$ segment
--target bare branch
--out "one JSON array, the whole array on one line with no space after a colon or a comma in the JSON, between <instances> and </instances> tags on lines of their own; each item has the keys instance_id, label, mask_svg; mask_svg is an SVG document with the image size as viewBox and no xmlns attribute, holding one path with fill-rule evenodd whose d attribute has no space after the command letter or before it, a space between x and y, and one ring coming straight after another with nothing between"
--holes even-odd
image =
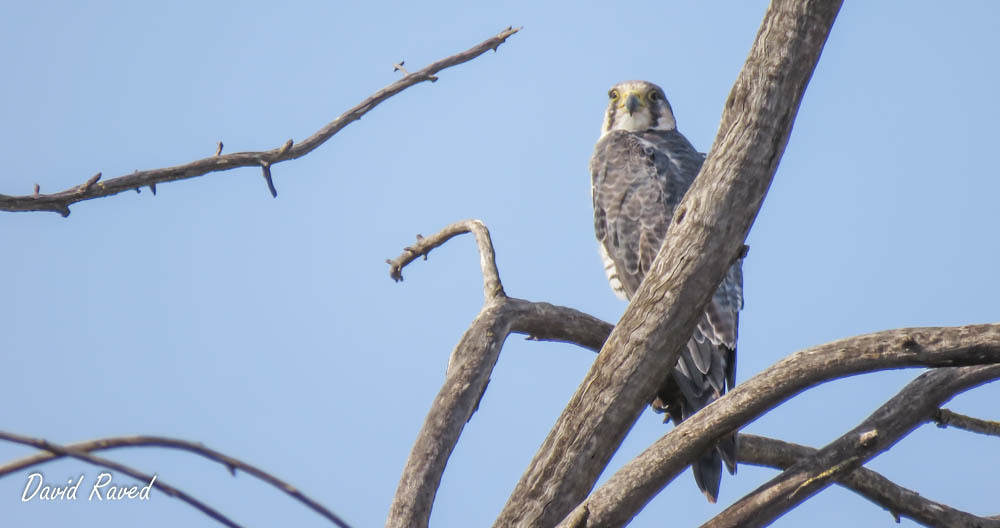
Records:
<instances>
[{"instance_id":1,"label":"bare branch","mask_svg":"<svg viewBox=\"0 0 1000 528\"><path fill-rule=\"evenodd\" d=\"M984 518L955 509L945 504L930 500L913 491L897 485L876 472L860 466L853 471L836 477L837 483L855 492L890 512L897 524L902 516L929 527L974 528L1000 528L1000 520ZM809 447L754 435L739 434L738 444L738 462L760 466L787 469L802 460L815 456L819 451Z\"/></svg>"},{"instance_id":2,"label":"bare branch","mask_svg":"<svg viewBox=\"0 0 1000 528\"><path fill-rule=\"evenodd\" d=\"M484 276L484 289L487 293L485 305L452 354L445 381L407 462L389 518L389 526L425 526L442 472L464 426L477 407L507 334L515 331L537 338L575 343L593 350L598 348L611 330L612 325L572 309L489 294L502 290L487 229L479 221L469 220L453 224L431 237L418 237L417 243L389 262L392 276L397 279L403 267L460 233L477 232ZM682 424L652 447L672 446L673 468L657 478L662 482L644 497L630 490L632 504L621 511L602 512L602 506L594 501L595 522L604 514L631 517L657 491L716 439L735 429L802 390L833 378L875 370L913 366L947 366L1000 362L1000 324L952 328L919 328L892 330L842 340L800 351L737 387L731 393ZM656 471L641 467L637 474L656 475ZM623 492L619 489L611 500L617 500ZM591 497L583 507L589 507L596 498ZM624 481L636 483L634 475ZM590 511L577 509L577 516Z\"/></svg>"},{"instance_id":3,"label":"bare branch","mask_svg":"<svg viewBox=\"0 0 1000 528\"><path fill-rule=\"evenodd\" d=\"M72 457L97 466L102 466L128 475L144 483L150 483L155 487L172 497L180 499L224 525L235 528L240 528L240 526L221 513L184 492L165 483L160 479L144 473L125 465L81 451L51 443L43 439L37 439L0 431L0 439L20 444L34 447L64 456Z\"/></svg>"},{"instance_id":4,"label":"bare branch","mask_svg":"<svg viewBox=\"0 0 1000 528\"><path fill-rule=\"evenodd\" d=\"M479 219L453 223L432 237L418 237L416 245L406 248L397 259L386 261L391 265L390 276L399 282L403 267L459 234L471 232L476 236L484 282L484 305L453 351L448 364L444 383L433 403L404 468L386 523L387 527L426 527L439 483L447 462L466 424L478 407L503 344L511 332L523 333L537 339L554 340L576 343L594 350L599 349L611 329L611 325L578 311L545 303L536 303L507 297L504 293L495 262L495 254L487 228Z\"/></svg>"},{"instance_id":5,"label":"bare branch","mask_svg":"<svg viewBox=\"0 0 1000 528\"><path fill-rule=\"evenodd\" d=\"M1000 437L1000 422L988 420L979 419L967 416L942 408L935 415L934 420L939 427L944 428L950 426L981 434Z\"/></svg>"},{"instance_id":6,"label":"bare branch","mask_svg":"<svg viewBox=\"0 0 1000 528\"><path fill-rule=\"evenodd\" d=\"M691 336L699 316L733 260L743 249L743 243L768 189L788 139L802 97L839 8L840 0L801 2L793 0L774 0L765 16L756 41L726 103L716 140L698 177L677 208L658 255L638 291L592 367L535 456L496 521L495 526L554 526L585 498L619 445L676 361L680 350Z\"/></svg>"},{"instance_id":7,"label":"bare branch","mask_svg":"<svg viewBox=\"0 0 1000 528\"><path fill-rule=\"evenodd\" d=\"M480 220L470 219L453 223L431 237L423 237L417 234L417 243L412 246L406 247L401 255L395 259L386 261L390 266L390 277L398 282L403 280L402 269L418 257L423 256L425 260L430 251L442 245L453 237L462 234L472 232L475 236L480 256L480 260L484 283L484 295L487 300L506 296L501 283L495 261L495 255L488 229Z\"/></svg>"},{"instance_id":8,"label":"bare branch","mask_svg":"<svg viewBox=\"0 0 1000 528\"><path fill-rule=\"evenodd\" d=\"M464 427L474 412L485 390L503 342L510 331L511 318L503 310L503 298L487 300L479 314L454 349L449 361L445 380L426 418L406 463L386 521L386 527L426 527L434 499L447 461Z\"/></svg>"},{"instance_id":9,"label":"bare branch","mask_svg":"<svg viewBox=\"0 0 1000 528\"><path fill-rule=\"evenodd\" d=\"M63 448L68 451L86 452L88 453L124 447L157 447L184 450L201 456L226 466L235 477L237 470L241 470L271 485L295 499L342 528L350 528L345 522L321 504L305 495L288 483L252 465L197 443L167 437L151 436L130 436L105 438L65 445ZM37 465L61 458L68 455L52 451L29 456L0 465L0 477Z\"/></svg>"},{"instance_id":10,"label":"bare branch","mask_svg":"<svg viewBox=\"0 0 1000 528\"><path fill-rule=\"evenodd\" d=\"M121 192L155 184L197 177L210 173L229 170L242 167L261 166L263 162L273 164L301 157L311 152L353 121L357 120L385 100L420 82L437 80L434 74L442 70L471 60L491 49L495 51L508 38L520 29L508 28L497 35L465 51L437 61L423 69L408 75L378 91L325 126L301 143L258 152L243 152L221 155L223 144L219 142L214 156L194 161L184 165L136 172L89 185L85 183L55 194L40 194L36 183L34 195L12 196L0 194L0 210L11 211L56 211L64 216L69 216L69 206L77 202L114 195ZM275 194L272 183L268 188ZM264 168L267 179L268 168Z\"/></svg>"},{"instance_id":11,"label":"bare branch","mask_svg":"<svg viewBox=\"0 0 1000 528\"><path fill-rule=\"evenodd\" d=\"M871 371L915 366L938 367L1000 363L1000 324L957 327L897 329L843 339L797 352L741 384L722 397L680 424L623 467L576 508L588 508L591 520L584 526L618 526L627 522L659 491L721 437L727 435L805 389L836 378Z\"/></svg>"},{"instance_id":12,"label":"bare branch","mask_svg":"<svg viewBox=\"0 0 1000 528\"><path fill-rule=\"evenodd\" d=\"M754 528L766 526L782 515L829 485L833 479L856 469L875 456L888 449L922 423L932 419L938 407L958 393L983 383L1000 377L1000 365L940 369L922 374L855 428L817 452L814 456L801 460L729 507L707 523L701 528Z\"/></svg>"}]
</instances>

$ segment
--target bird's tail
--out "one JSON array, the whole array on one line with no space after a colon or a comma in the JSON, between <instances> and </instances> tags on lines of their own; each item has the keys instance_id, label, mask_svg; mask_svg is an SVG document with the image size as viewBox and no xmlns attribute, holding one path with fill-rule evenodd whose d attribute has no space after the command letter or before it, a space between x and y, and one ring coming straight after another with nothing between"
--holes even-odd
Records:
<instances>
[{"instance_id":1,"label":"bird's tail","mask_svg":"<svg viewBox=\"0 0 1000 528\"><path fill-rule=\"evenodd\" d=\"M717 502L720 487L723 461L730 474L735 474L736 470L735 458L736 440L735 434L725 438L709 451L701 456L691 467L697 484L699 488L711 503Z\"/></svg>"},{"instance_id":2,"label":"bird's tail","mask_svg":"<svg viewBox=\"0 0 1000 528\"><path fill-rule=\"evenodd\" d=\"M652 404L654 411L667 413L676 425L720 397L725 392L727 379L727 362L735 360L735 353L713 344L706 340L699 342L693 337L679 357L677 365L667 377ZM736 433L723 437L720 441L691 465L698 486L712 504L716 502L720 488L723 462L730 474L736 474Z\"/></svg>"}]
</instances>

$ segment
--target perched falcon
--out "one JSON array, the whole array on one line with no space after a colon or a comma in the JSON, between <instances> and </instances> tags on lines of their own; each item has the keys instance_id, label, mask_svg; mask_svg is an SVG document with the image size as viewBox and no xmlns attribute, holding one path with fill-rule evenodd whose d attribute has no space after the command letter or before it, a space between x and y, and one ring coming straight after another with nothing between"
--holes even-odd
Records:
<instances>
[{"instance_id":1,"label":"perched falcon","mask_svg":"<svg viewBox=\"0 0 1000 528\"><path fill-rule=\"evenodd\" d=\"M610 99L600 136L590 162L596 236L608 278L615 293L627 301L635 294L661 246L675 208L698 174L704 158L677 129L671 107L660 86L644 81L630 81L616 84L608 93ZM742 303L742 261L738 260L731 267L706 309L674 368L666 376L652 405L657 412L666 412L676 424L712 402L734 385L738 316ZM735 436L729 436L704 455L692 466L698 486L712 503L717 500L723 459L731 474L736 471Z\"/></svg>"}]
</instances>

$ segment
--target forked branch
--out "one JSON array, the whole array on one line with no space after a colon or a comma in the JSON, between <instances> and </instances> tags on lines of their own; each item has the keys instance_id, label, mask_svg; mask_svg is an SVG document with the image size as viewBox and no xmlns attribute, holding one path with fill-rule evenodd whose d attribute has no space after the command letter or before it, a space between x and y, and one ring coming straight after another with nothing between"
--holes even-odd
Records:
<instances>
[{"instance_id":1,"label":"forked branch","mask_svg":"<svg viewBox=\"0 0 1000 528\"><path fill-rule=\"evenodd\" d=\"M1000 377L1000 365L939 369L922 374L855 428L820 450L814 455L801 460L729 507L701 528L755 528L765 526L827 486L836 478L850 473L875 456L887 450L921 424L933 419L938 408L956 394Z\"/></svg>"},{"instance_id":2,"label":"forked branch","mask_svg":"<svg viewBox=\"0 0 1000 528\"><path fill-rule=\"evenodd\" d=\"M464 427L478 407L503 344L510 333L523 333L534 339L573 342L597 351L611 330L611 325L578 311L545 303L535 303L506 296L496 267L494 250L486 227L480 220L465 220L448 226L440 232L429 237L418 237L416 244L404 248L404 253L389 261L391 278L400 281L404 267L459 234L472 232L476 237L484 283L484 305L451 354L446 371L445 380L427 416L406 463L385 526L406 528L427 526L431 509L445 466Z\"/></svg>"},{"instance_id":3,"label":"forked branch","mask_svg":"<svg viewBox=\"0 0 1000 528\"><path fill-rule=\"evenodd\" d=\"M404 252L395 259L385 260L390 266L390 277L399 282L403 280L402 269L421 255L425 261L430 251L442 245L455 236L470 232L474 234L480 256L483 279L484 296L487 300L506 296L501 283L496 265L494 248L487 228L479 219L468 219L451 224L429 238L418 234L416 244L404 248Z\"/></svg>"},{"instance_id":4,"label":"forked branch","mask_svg":"<svg viewBox=\"0 0 1000 528\"><path fill-rule=\"evenodd\" d=\"M729 433L801 391L831 379L864 372L911 366L935 367L1000 363L1000 324L947 328L916 328L885 331L841 340L797 352L735 388L732 392L683 423L624 468L582 505L595 525L619 525L634 515L643 504L719 437ZM437 488L446 463L466 423L476 409L507 335L516 331L538 339L566 341L597 351L613 328L610 324L572 309L506 297L495 266L494 253L487 228L480 221L470 220L454 223L431 237L418 237L417 244L406 248L396 259L389 260L391 277L398 278L404 267L460 233L476 233L487 295L482 310L453 351L443 386L430 411L406 464L387 524L391 526L426 526Z\"/></svg>"},{"instance_id":5,"label":"forked branch","mask_svg":"<svg viewBox=\"0 0 1000 528\"><path fill-rule=\"evenodd\" d=\"M930 500L913 491L897 485L876 472L860 466L852 472L836 476L837 483L855 492L890 512L897 524L903 516L929 527L970 528L1000 528L1000 520L981 517L955 509L945 504ZM803 460L816 456L818 450L808 447L775 439L740 433L738 443L738 459L740 463L780 469L784 470Z\"/></svg>"}]
</instances>

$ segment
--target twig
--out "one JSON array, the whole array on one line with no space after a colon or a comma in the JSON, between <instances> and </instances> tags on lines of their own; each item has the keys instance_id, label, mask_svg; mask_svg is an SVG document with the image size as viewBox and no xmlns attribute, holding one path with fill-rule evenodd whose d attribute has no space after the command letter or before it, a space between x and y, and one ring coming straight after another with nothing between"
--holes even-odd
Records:
<instances>
[{"instance_id":1,"label":"twig","mask_svg":"<svg viewBox=\"0 0 1000 528\"><path fill-rule=\"evenodd\" d=\"M804 390L830 380L859 373L914 366L941 367L1000 363L1000 324L954 327L896 329L839 340L797 352L735 387L721 398L681 423L620 469L577 507L589 507L591 526L615 526L626 522L666 485L715 442Z\"/></svg>"},{"instance_id":2,"label":"twig","mask_svg":"<svg viewBox=\"0 0 1000 528\"><path fill-rule=\"evenodd\" d=\"M350 528L345 522L321 504L310 498L288 483L252 465L196 443L174 438L154 436L130 436L105 438L65 445L63 450L77 452L91 452L126 447L157 447L184 450L222 464L235 476L237 470L241 470L271 485L295 499L342 528ZM50 451L29 456L0 465L0 477L37 465L70 455L54 451ZM10 434L0 432L0 435Z\"/></svg>"},{"instance_id":3,"label":"twig","mask_svg":"<svg viewBox=\"0 0 1000 528\"><path fill-rule=\"evenodd\" d=\"M991 519L977 516L928 499L915 492L896 484L877 473L862 466L848 473L836 477L837 483L853 491L890 512L897 524L902 516L929 527L970 528L1000 528L1000 520ZM800 461L815 456L819 451L813 448L769 438L740 433L738 440L738 461L742 463L781 469L787 469Z\"/></svg>"},{"instance_id":4,"label":"twig","mask_svg":"<svg viewBox=\"0 0 1000 528\"><path fill-rule=\"evenodd\" d=\"M270 169L271 163L265 160L261 160L260 164L262 168L263 176L266 182L269 191L273 198L276 198L277 192L274 186Z\"/></svg>"},{"instance_id":5,"label":"twig","mask_svg":"<svg viewBox=\"0 0 1000 528\"><path fill-rule=\"evenodd\" d=\"M821 490L830 485L831 481L853 471L878 454L887 450L918 426L931 419L940 405L959 393L986 382L1000 377L1000 365L939 369L922 374L867 418L864 422L811 456L801 460L732 505L705 524L701 528L755 528L765 526ZM866 435L870 431L878 431L877 436Z\"/></svg>"},{"instance_id":6,"label":"twig","mask_svg":"<svg viewBox=\"0 0 1000 528\"><path fill-rule=\"evenodd\" d=\"M117 462L92 455L84 451L73 450L67 447L51 443L43 439L37 439L0 431L0 438L14 443L31 446L63 456L68 456L98 466L102 466L128 475L142 482L151 482L153 486L170 496L182 500L210 517L227 526L235 528L240 528L240 526L221 513L184 492L165 483L160 479L153 480L153 476L149 475Z\"/></svg>"},{"instance_id":7,"label":"twig","mask_svg":"<svg viewBox=\"0 0 1000 528\"><path fill-rule=\"evenodd\" d=\"M980 419L964 415L942 408L935 414L935 421L938 427L945 428L949 426L986 435L1000 437L1000 422L996 421Z\"/></svg>"},{"instance_id":8,"label":"twig","mask_svg":"<svg viewBox=\"0 0 1000 528\"><path fill-rule=\"evenodd\" d=\"M0 210L11 211L55 211L67 217L69 213L69 206L77 202L113 195L153 184L192 178L215 172L224 171L242 167L260 166L262 160L272 164L302 157L315 149L353 121L357 120L385 100L418 83L436 80L434 74L444 69L470 61L491 49L495 50L519 29L508 28L497 35L465 51L437 61L418 71L406 76L378 91L341 115L308 138L292 147L258 152L243 152L221 155L222 141L218 144L215 155L178 166L141 171L110 179L81 193L74 192L79 186L64 191L51 194L38 194L37 184L35 194L24 196L11 196L0 194Z\"/></svg>"},{"instance_id":9,"label":"twig","mask_svg":"<svg viewBox=\"0 0 1000 528\"><path fill-rule=\"evenodd\" d=\"M99 172L89 179L81 186L77 192L82 194L88 192L95 183L102 177L102 173Z\"/></svg>"}]
</instances>

